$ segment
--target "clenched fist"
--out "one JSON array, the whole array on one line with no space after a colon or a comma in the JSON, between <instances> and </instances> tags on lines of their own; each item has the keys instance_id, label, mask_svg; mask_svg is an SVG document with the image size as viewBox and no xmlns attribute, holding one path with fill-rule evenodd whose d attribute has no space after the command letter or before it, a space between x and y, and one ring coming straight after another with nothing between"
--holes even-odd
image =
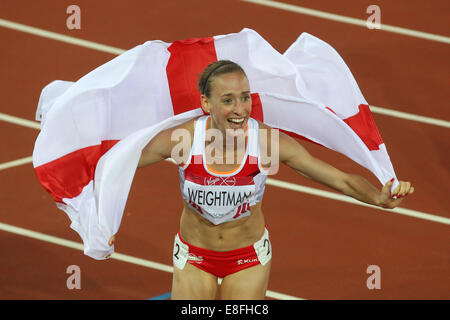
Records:
<instances>
[{"instance_id":1,"label":"clenched fist","mask_svg":"<svg viewBox=\"0 0 450 320\"><path fill-rule=\"evenodd\" d=\"M395 179L388 181L382 189L380 197L380 203L383 208L387 208L392 209L398 206L403 200L407 196L414 193L414 188L410 182L404 181L399 181L399 184L393 192L392 195L390 191L394 180Z\"/></svg>"}]
</instances>

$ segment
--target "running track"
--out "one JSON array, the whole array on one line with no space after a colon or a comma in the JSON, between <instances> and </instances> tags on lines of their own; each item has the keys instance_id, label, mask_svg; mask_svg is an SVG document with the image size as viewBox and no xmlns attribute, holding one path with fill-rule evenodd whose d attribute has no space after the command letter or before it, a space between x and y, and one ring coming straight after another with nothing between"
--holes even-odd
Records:
<instances>
[{"instance_id":1,"label":"running track","mask_svg":"<svg viewBox=\"0 0 450 320\"><path fill-rule=\"evenodd\" d=\"M448 222L450 215L447 184L450 180L449 81L450 32L446 15L450 9L449 1L383 1L349 0L342 2L327 0L283 1L294 5L362 20L367 19L366 8L372 4L380 5L382 24L443 36L444 41L367 28L361 26L297 12L290 7L286 10L239 0L218 1L184 0L158 1L49 1L4 0L0 4L0 18L25 25L122 49L128 49L147 40L159 39L169 42L181 39L237 32L244 27L255 29L282 53L304 30L330 43L346 61L370 105L440 120L434 124L374 113L375 120L386 144L398 177L413 182L417 192L402 203L401 208L444 218L438 222L363 206L274 186L267 186L263 206L274 249L274 256L268 298L343 299L450 299L450 235ZM5 115L33 121L41 88L55 79L75 81L96 67L114 58L113 54L31 34L1 26L0 93L0 148L0 299L147 299L170 291L172 246L182 206L176 171L171 163L165 162L137 171L116 244L116 251L128 257L98 262L67 246L81 241L76 233L69 228L69 220L38 183L30 161L4 168L3 164L31 156L38 130L6 120ZM380 185L371 174L343 156L303 141L310 152L344 171L362 174L375 184ZM274 179L329 192L333 191L282 168ZM81 7L81 30L68 30L66 26L66 7L75 3ZM370 264L381 267L381 290L368 290L366 269ZM66 268L77 264L81 270L81 290L68 290ZM24 235L27 230L71 241L69 244L44 241L42 235ZM163 264L160 268L149 265L149 261ZM136 265L130 257L144 259Z\"/></svg>"}]
</instances>

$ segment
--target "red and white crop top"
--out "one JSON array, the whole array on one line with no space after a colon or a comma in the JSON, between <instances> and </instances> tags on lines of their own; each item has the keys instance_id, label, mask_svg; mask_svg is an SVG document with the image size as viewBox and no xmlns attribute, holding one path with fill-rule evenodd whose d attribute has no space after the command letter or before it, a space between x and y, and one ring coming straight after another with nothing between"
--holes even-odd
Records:
<instances>
[{"instance_id":1,"label":"red and white crop top","mask_svg":"<svg viewBox=\"0 0 450 320\"><path fill-rule=\"evenodd\" d=\"M250 215L250 207L262 200L267 174L261 166L258 133L259 126L257 121L251 118L248 119L246 147L246 151L241 165L235 170L228 172L217 172L208 167L205 156L205 138L207 123L209 116L201 116L196 122L191 150L188 160L184 166L178 165L180 181L180 186L183 198L192 209L211 222L216 225L242 218Z\"/></svg>"}]
</instances>

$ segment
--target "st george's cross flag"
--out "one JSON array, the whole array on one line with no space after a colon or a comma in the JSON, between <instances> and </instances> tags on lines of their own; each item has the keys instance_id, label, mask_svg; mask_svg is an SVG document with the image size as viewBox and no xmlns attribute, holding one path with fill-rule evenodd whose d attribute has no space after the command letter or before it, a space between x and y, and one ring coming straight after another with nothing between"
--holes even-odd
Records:
<instances>
[{"instance_id":1,"label":"st george's cross flag","mask_svg":"<svg viewBox=\"0 0 450 320\"><path fill-rule=\"evenodd\" d=\"M56 203L70 218L72 227L82 238L85 254L95 259L104 259L114 252L114 246L109 246L108 241L118 230L142 149L158 132L202 115L197 84L198 77L206 66L215 61L224 59L233 61L242 66L248 77L252 93L252 117L289 134L306 139L343 154L371 171L383 185L396 175L367 103L348 67L336 51L325 42L307 33L302 33L283 55L278 52L256 32L250 29L244 29L238 33L166 43L162 41L148 41L129 50L94 70L75 82L56 80L42 90L35 118L41 122L41 131L36 140L33 155L33 163L38 180L54 199ZM395 180L394 187L399 183Z\"/></svg>"}]
</instances>

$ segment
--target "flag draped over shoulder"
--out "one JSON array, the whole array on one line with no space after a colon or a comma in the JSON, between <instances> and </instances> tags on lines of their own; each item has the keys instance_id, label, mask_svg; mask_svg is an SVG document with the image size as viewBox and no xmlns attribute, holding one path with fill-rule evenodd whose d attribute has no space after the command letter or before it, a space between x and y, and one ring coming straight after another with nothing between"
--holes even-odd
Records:
<instances>
[{"instance_id":1,"label":"flag draped over shoulder","mask_svg":"<svg viewBox=\"0 0 450 320\"><path fill-rule=\"evenodd\" d=\"M41 122L41 131L36 141L33 156L33 164L39 181L71 220L71 226L82 238L86 255L96 259L104 259L114 251L114 247L108 245L108 241L118 230L142 149L158 132L202 115L197 84L198 75L212 62L223 59L231 60L241 65L247 74L252 92L252 117L274 127L342 153L368 169L384 184L395 176L387 151L373 119L369 107L345 62L330 45L304 32L283 55L278 52L254 30L244 29L238 33L166 43L161 41L150 41L129 50L94 70L75 82L55 81L43 88L35 117Z\"/></svg>"}]
</instances>

